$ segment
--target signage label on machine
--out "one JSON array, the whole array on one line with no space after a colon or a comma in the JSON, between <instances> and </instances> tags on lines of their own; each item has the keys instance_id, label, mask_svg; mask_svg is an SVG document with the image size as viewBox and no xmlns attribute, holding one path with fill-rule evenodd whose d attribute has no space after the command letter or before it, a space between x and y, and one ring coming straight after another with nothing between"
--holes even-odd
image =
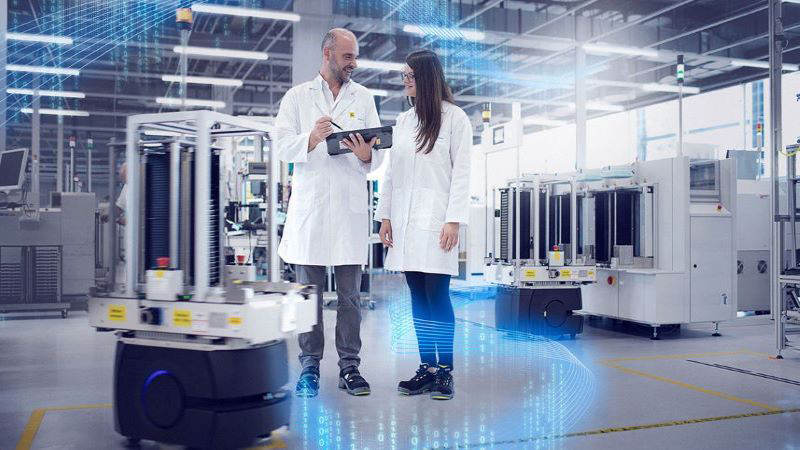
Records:
<instances>
[{"instance_id":1,"label":"signage label on machine","mask_svg":"<svg viewBox=\"0 0 800 450\"><path fill-rule=\"evenodd\" d=\"M108 320L114 322L126 322L126 307L123 305L109 305L108 310Z\"/></svg>"},{"instance_id":2,"label":"signage label on machine","mask_svg":"<svg viewBox=\"0 0 800 450\"><path fill-rule=\"evenodd\" d=\"M192 324L192 314L190 310L175 309L173 312L173 326L178 327L190 327Z\"/></svg>"},{"instance_id":3,"label":"signage label on machine","mask_svg":"<svg viewBox=\"0 0 800 450\"><path fill-rule=\"evenodd\" d=\"M527 279L535 280L536 278L537 273L535 269L528 269L524 270L524 277Z\"/></svg>"},{"instance_id":4,"label":"signage label on machine","mask_svg":"<svg viewBox=\"0 0 800 450\"><path fill-rule=\"evenodd\" d=\"M207 332L209 329L209 319L208 314L201 312L195 312L192 317L192 330L200 332Z\"/></svg>"}]
</instances>

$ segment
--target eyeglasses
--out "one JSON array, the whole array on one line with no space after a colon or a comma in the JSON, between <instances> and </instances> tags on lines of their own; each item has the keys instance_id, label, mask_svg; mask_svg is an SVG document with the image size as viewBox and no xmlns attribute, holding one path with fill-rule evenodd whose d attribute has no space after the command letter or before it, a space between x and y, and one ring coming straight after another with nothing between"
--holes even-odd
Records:
<instances>
[{"instance_id":1,"label":"eyeglasses","mask_svg":"<svg viewBox=\"0 0 800 450\"><path fill-rule=\"evenodd\" d=\"M401 81L405 81L407 78L409 81L413 81L415 80L415 76L413 72L405 73L406 72L401 72L400 77L401 75Z\"/></svg>"}]
</instances>

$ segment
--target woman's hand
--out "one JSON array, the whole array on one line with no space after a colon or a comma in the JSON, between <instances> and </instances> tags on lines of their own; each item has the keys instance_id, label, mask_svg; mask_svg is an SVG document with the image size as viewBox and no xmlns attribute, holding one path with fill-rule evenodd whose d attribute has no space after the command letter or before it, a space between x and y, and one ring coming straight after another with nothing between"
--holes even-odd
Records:
<instances>
[{"instance_id":1,"label":"woman's hand","mask_svg":"<svg viewBox=\"0 0 800 450\"><path fill-rule=\"evenodd\" d=\"M379 236L384 246L389 248L393 247L392 234L392 230L391 223L389 219L383 219L379 232Z\"/></svg>"},{"instance_id":2,"label":"woman's hand","mask_svg":"<svg viewBox=\"0 0 800 450\"><path fill-rule=\"evenodd\" d=\"M457 246L459 237L459 223L455 222L449 222L445 223L440 234L440 248L446 252L450 251Z\"/></svg>"}]
</instances>

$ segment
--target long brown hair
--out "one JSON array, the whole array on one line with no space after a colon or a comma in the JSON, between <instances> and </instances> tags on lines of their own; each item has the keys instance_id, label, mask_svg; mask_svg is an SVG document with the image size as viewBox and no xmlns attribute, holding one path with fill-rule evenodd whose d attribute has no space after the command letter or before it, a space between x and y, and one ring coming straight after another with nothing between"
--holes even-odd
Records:
<instances>
[{"instance_id":1,"label":"long brown hair","mask_svg":"<svg viewBox=\"0 0 800 450\"><path fill-rule=\"evenodd\" d=\"M418 153L420 151L426 154L431 152L438 137L442 122L442 102L446 101L455 104L450 88L445 80L441 63L437 55L429 50L417 50L407 55L406 64L413 70L416 88L416 98L411 100L419 121L416 140Z\"/></svg>"}]
</instances>

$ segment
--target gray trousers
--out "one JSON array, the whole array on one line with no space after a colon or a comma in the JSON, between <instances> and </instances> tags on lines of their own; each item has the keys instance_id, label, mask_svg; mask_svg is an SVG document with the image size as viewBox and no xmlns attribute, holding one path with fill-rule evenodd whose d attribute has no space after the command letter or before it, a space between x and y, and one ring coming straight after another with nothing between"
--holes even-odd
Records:
<instances>
[{"instance_id":1,"label":"gray trousers","mask_svg":"<svg viewBox=\"0 0 800 450\"><path fill-rule=\"evenodd\" d=\"M339 366L341 370L351 366L358 367L360 363L359 353L361 348L360 329L361 320L360 297L360 291L362 268L358 265L333 266L334 271L337 297L338 297L335 345L339 356ZM323 294L326 283L326 267L320 266L296 265L297 275L297 281L302 284L316 285L319 294L317 300L318 322L310 332L299 334L299 344L301 351L299 358L302 368L318 367L323 356L324 344L324 328L322 314Z\"/></svg>"}]
</instances>

